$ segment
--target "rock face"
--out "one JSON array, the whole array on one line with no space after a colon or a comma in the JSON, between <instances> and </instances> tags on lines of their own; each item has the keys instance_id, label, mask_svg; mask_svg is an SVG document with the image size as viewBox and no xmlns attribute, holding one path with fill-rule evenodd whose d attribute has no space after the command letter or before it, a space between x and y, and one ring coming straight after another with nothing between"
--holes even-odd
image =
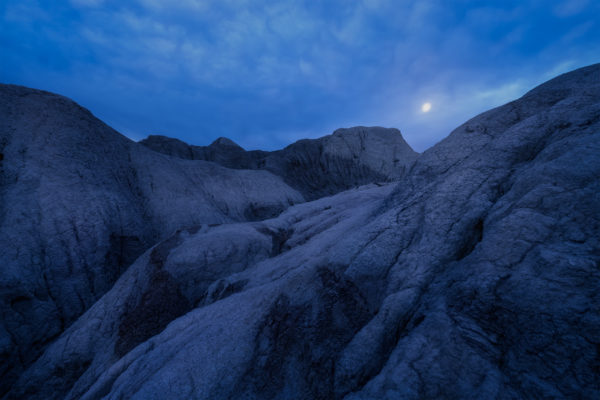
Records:
<instances>
[{"instance_id":1,"label":"rock face","mask_svg":"<svg viewBox=\"0 0 600 400\"><path fill-rule=\"evenodd\" d=\"M212 161L228 168L239 169L258 169L259 160L263 159L270 152L260 151L246 151L241 147L229 139L225 138L220 138L216 140L209 146L193 146L173 138L157 135L152 135L139 142L139 143L157 152L182 159Z\"/></svg>"},{"instance_id":2,"label":"rock face","mask_svg":"<svg viewBox=\"0 0 600 400\"><path fill-rule=\"evenodd\" d=\"M229 168L254 169L263 169L282 177L286 183L303 194L306 199L312 200L358 186L378 181L383 182L398 180L412 164L418 155L404 140L398 129L375 127L356 127L347 129L338 129L331 135L313 140L306 139L297 142L281 150L273 152L255 151L246 151L229 139L219 138L209 146L190 146L178 140L160 136L151 136L139 142L156 151L179 158L212 161Z\"/></svg>"},{"instance_id":3,"label":"rock face","mask_svg":"<svg viewBox=\"0 0 600 400\"><path fill-rule=\"evenodd\" d=\"M179 229L204 223L215 224L257 219L275 216L292 204L304 201L302 195L287 185L278 177L266 171L231 170L212 163L169 158L125 138L95 118L87 111L66 98L49 93L3 84L0 89L0 297L2 316L0 325L0 393L4 393L20 372L38 357L46 346L108 290L127 267L149 247Z\"/></svg>"},{"instance_id":4,"label":"rock face","mask_svg":"<svg viewBox=\"0 0 600 400\"><path fill-rule=\"evenodd\" d=\"M600 179L600 63L561 76L535 89L519 99L473 118L419 157L398 182L365 186L290 207L274 219L244 222L241 215L218 226L197 222L163 237L137 259L99 300L57 337L49 337L41 355L29 363L10 386L4 398L133 399L307 398L382 399L457 398L600 398ZM207 163L149 154L162 160L161 170L171 163ZM3 214L17 206L2 198Z\"/></svg>"}]
</instances>

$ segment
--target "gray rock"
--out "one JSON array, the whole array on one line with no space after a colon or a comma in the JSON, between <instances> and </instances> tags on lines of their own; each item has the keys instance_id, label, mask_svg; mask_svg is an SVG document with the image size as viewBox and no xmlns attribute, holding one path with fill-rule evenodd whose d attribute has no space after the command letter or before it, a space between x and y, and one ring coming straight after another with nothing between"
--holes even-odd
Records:
<instances>
[{"instance_id":1,"label":"gray rock","mask_svg":"<svg viewBox=\"0 0 600 400\"><path fill-rule=\"evenodd\" d=\"M314 140L307 139L298 141L282 150L272 152L256 151L246 151L229 139L219 138L209 146L191 146L180 141L162 136L149 136L140 143L158 152L180 158L213 161L229 168L252 169L265 169L283 178L287 184L301 192L306 199L311 200L376 181L387 182L400 179L418 156L404 140L398 129L375 127L356 127L347 129L338 129L333 134Z\"/></svg>"},{"instance_id":2,"label":"gray rock","mask_svg":"<svg viewBox=\"0 0 600 400\"><path fill-rule=\"evenodd\" d=\"M193 146L176 139L159 135L151 135L139 143L157 152L182 159L212 161L228 168L239 169L258 169L260 162L270 152L260 151L246 151L241 147L229 139L225 138L219 138L208 146Z\"/></svg>"},{"instance_id":3,"label":"gray rock","mask_svg":"<svg viewBox=\"0 0 600 400\"><path fill-rule=\"evenodd\" d=\"M0 85L0 92L0 267L0 307L3 317L0 323L0 358L7 361L0 365L0 393L5 392L21 371L39 357L44 348L110 288L125 269L150 246L180 228L196 226L202 223L224 223L275 216L292 204L304 201L304 197L268 171L231 170L209 162L174 159L154 152L122 136L95 118L87 111L66 98L45 92L9 85Z\"/></svg>"},{"instance_id":4,"label":"gray rock","mask_svg":"<svg viewBox=\"0 0 600 400\"><path fill-rule=\"evenodd\" d=\"M311 241L320 244L313 238L326 234L330 228L340 229L336 224L343 219L349 223L357 218L349 215L362 206L362 213L366 212L366 204L375 204L391 191L392 185L382 186L373 185L291 208L277 219L261 222L238 224L224 224L217 226L202 225L194 229L181 230L149 250L133 264L108 293L104 296L57 340L49 346L45 353L21 378L9 397L19 398L36 389L31 398L48 398L50 392L57 398L64 398L70 389L69 398L80 398L100 376L134 348L162 331L168 324L191 310L209 306L246 289L253 278L243 272L259 263L269 263L301 244ZM73 387L66 386L62 371L75 371L74 365L83 366ZM291 260L299 253L290 253ZM272 276L264 278L269 282Z\"/></svg>"},{"instance_id":5,"label":"gray rock","mask_svg":"<svg viewBox=\"0 0 600 400\"><path fill-rule=\"evenodd\" d=\"M182 230L160 241L136 260L107 293L45 349L44 353L21 375L6 398L156 399L283 398L403 399L420 398L598 398L600 394L599 336L600 328L600 179L600 67L599 63L559 77L535 89L518 100L475 117L451 133L449 137L421 155L397 183L367 186L291 207L276 218L257 222L240 222Z\"/></svg>"}]
</instances>

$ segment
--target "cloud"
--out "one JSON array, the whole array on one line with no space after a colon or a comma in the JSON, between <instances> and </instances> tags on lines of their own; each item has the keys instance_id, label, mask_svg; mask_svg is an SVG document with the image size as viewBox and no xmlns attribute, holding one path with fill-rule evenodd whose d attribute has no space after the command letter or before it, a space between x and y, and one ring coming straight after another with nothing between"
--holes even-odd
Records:
<instances>
[{"instance_id":1,"label":"cloud","mask_svg":"<svg viewBox=\"0 0 600 400\"><path fill-rule=\"evenodd\" d=\"M16 22L25 26L33 26L35 21L37 23L50 21L52 17L50 13L41 6L37 1L25 0L18 2L7 2L4 6L4 13L0 15L6 22Z\"/></svg>"},{"instance_id":2,"label":"cloud","mask_svg":"<svg viewBox=\"0 0 600 400\"><path fill-rule=\"evenodd\" d=\"M564 0L566 1L561 1L558 5L554 6L553 10L555 15L562 18L571 17L580 13L585 9L589 2L588 0Z\"/></svg>"},{"instance_id":3,"label":"cloud","mask_svg":"<svg viewBox=\"0 0 600 400\"><path fill-rule=\"evenodd\" d=\"M70 0L71 4L76 7L97 7L102 6L105 0Z\"/></svg>"},{"instance_id":4,"label":"cloud","mask_svg":"<svg viewBox=\"0 0 600 400\"><path fill-rule=\"evenodd\" d=\"M552 67L542 75L544 80L548 80L573 69L576 64L575 60L569 59L568 60L562 61Z\"/></svg>"},{"instance_id":5,"label":"cloud","mask_svg":"<svg viewBox=\"0 0 600 400\"><path fill-rule=\"evenodd\" d=\"M518 81L509 82L493 88L481 88L476 90L472 93L467 95L474 102L479 103L483 103L490 106L499 105L506 103L519 97L525 93L526 86L522 80L516 80Z\"/></svg>"},{"instance_id":6,"label":"cloud","mask_svg":"<svg viewBox=\"0 0 600 400\"><path fill-rule=\"evenodd\" d=\"M176 1L166 0L138 0L138 3L143 7L149 10L156 11L173 10L196 13L199 12L203 12L210 8L215 2L208 0L180 0Z\"/></svg>"}]
</instances>

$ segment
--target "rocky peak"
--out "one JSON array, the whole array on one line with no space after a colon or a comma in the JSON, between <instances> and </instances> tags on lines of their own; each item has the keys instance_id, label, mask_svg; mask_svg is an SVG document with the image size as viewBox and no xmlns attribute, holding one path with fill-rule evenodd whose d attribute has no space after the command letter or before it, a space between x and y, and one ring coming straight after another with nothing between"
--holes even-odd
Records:
<instances>
[{"instance_id":1,"label":"rocky peak","mask_svg":"<svg viewBox=\"0 0 600 400\"><path fill-rule=\"evenodd\" d=\"M281 150L271 152L261 151L246 151L230 139L221 137L208 146L195 146L186 144L176 139L152 136L140 142L155 151L172 156L186 159L212 161L229 168L240 169L265 169L283 178L286 183L302 193L306 199L312 200L327 195L331 195L350 188L370 183L399 180L418 155L404 140L399 130L391 128L357 126L359 127L338 129L332 134L316 139L304 139L290 145Z\"/></svg>"},{"instance_id":2,"label":"rocky peak","mask_svg":"<svg viewBox=\"0 0 600 400\"><path fill-rule=\"evenodd\" d=\"M238 148L243 150L243 148L236 143L230 139L225 137L219 137L209 145L212 147L222 146L225 147L233 147Z\"/></svg>"}]
</instances>

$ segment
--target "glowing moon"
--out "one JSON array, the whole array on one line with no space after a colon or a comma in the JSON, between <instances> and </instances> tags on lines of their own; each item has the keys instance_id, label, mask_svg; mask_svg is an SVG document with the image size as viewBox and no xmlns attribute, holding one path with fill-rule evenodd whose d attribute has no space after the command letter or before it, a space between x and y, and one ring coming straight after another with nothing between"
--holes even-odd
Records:
<instances>
[{"instance_id":1,"label":"glowing moon","mask_svg":"<svg viewBox=\"0 0 600 400\"><path fill-rule=\"evenodd\" d=\"M424 113L426 113L430 111L431 109L431 103L429 102L425 102L421 107L421 111Z\"/></svg>"}]
</instances>

